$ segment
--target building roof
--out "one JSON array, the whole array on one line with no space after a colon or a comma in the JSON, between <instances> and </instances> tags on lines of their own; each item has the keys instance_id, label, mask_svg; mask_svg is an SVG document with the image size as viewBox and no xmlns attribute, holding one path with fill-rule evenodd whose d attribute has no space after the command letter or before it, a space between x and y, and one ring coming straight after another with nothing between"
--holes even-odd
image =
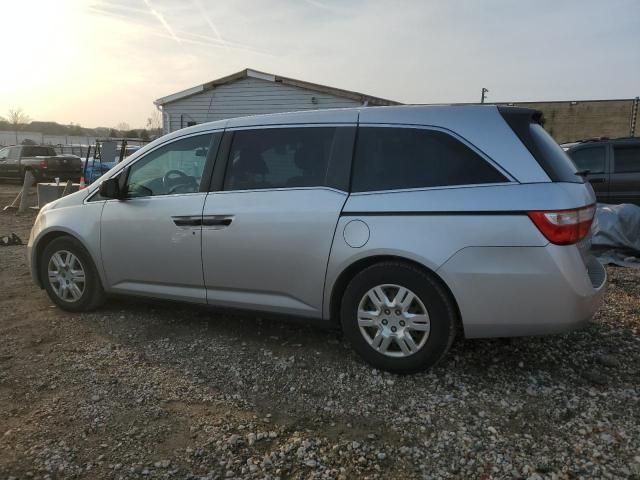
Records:
<instances>
[{"instance_id":1,"label":"building roof","mask_svg":"<svg viewBox=\"0 0 640 480\"><path fill-rule=\"evenodd\" d=\"M254 78L319 92L353 100L365 104L378 106L381 105L400 105L399 102L363 94L358 92L350 91L304 81L262 72L247 68L239 72L184 90L155 100L154 104L161 106L194 95L198 94L235 81L247 78Z\"/></svg>"}]
</instances>

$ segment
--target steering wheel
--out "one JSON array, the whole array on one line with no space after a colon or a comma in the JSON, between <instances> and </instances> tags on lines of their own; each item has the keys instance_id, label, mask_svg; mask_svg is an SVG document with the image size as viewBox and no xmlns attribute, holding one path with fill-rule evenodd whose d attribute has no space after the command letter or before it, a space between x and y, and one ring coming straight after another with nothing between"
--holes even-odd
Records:
<instances>
[{"instance_id":1,"label":"steering wheel","mask_svg":"<svg viewBox=\"0 0 640 480\"><path fill-rule=\"evenodd\" d=\"M189 188L197 190L198 186L196 180L192 177L179 170L171 170L166 172L162 180L166 190L167 190L167 194L171 194L176 193L179 189L184 188Z\"/></svg>"},{"instance_id":2,"label":"steering wheel","mask_svg":"<svg viewBox=\"0 0 640 480\"><path fill-rule=\"evenodd\" d=\"M187 177L187 175L183 172L179 170L173 170L168 171L164 174L163 178L163 182L166 186L172 179L171 176L176 175L178 178L183 177Z\"/></svg>"}]
</instances>

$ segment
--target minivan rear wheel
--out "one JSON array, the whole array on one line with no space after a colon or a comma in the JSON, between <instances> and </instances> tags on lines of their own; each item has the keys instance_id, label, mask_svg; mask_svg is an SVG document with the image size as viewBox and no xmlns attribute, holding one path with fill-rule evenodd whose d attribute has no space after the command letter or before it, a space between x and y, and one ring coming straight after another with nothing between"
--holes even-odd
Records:
<instances>
[{"instance_id":1,"label":"minivan rear wheel","mask_svg":"<svg viewBox=\"0 0 640 480\"><path fill-rule=\"evenodd\" d=\"M377 368L399 373L409 373L425 369L434 365L446 354L455 337L457 322L457 311L447 291L431 274L407 263L392 261L375 264L363 270L354 277L348 285L343 296L341 308L341 321L343 330L353 346L363 359Z\"/></svg>"},{"instance_id":2,"label":"minivan rear wheel","mask_svg":"<svg viewBox=\"0 0 640 480\"><path fill-rule=\"evenodd\" d=\"M74 312L91 311L103 303L105 296L101 282L95 266L89 254L79 241L69 236L64 236L52 240L43 251L40 263L40 273L43 285L50 298L56 305L64 310Z\"/></svg>"}]
</instances>

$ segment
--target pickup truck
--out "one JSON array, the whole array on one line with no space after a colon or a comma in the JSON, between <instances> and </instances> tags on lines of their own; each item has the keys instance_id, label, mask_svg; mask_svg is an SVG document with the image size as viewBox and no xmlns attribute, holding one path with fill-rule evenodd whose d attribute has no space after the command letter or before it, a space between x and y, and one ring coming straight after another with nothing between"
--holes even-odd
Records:
<instances>
[{"instance_id":1,"label":"pickup truck","mask_svg":"<svg viewBox=\"0 0 640 480\"><path fill-rule=\"evenodd\" d=\"M621 138L619 139L602 139L582 141L568 148L566 152L583 175L592 184L599 202L612 204L629 203L640 205L640 138Z\"/></svg>"},{"instance_id":2,"label":"pickup truck","mask_svg":"<svg viewBox=\"0 0 640 480\"><path fill-rule=\"evenodd\" d=\"M26 172L31 170L36 182L52 181L57 178L64 182L69 179L76 181L80 179L82 168L81 158L74 155L57 155L55 149L49 146L25 146L6 147L0 150L0 178L4 179L23 180Z\"/></svg>"}]
</instances>

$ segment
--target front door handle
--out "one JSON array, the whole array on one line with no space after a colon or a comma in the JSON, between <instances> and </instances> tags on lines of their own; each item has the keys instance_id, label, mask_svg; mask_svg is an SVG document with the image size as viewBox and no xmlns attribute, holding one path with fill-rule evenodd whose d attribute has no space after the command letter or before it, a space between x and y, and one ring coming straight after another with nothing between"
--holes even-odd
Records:
<instances>
[{"instance_id":1,"label":"front door handle","mask_svg":"<svg viewBox=\"0 0 640 480\"><path fill-rule=\"evenodd\" d=\"M225 215L212 215L208 216L202 216L202 225L206 227L223 228L227 227L231 224L233 220L233 216Z\"/></svg>"},{"instance_id":2,"label":"front door handle","mask_svg":"<svg viewBox=\"0 0 640 480\"><path fill-rule=\"evenodd\" d=\"M176 226L185 227L196 227L202 225L202 216L172 216L173 221Z\"/></svg>"}]
</instances>

